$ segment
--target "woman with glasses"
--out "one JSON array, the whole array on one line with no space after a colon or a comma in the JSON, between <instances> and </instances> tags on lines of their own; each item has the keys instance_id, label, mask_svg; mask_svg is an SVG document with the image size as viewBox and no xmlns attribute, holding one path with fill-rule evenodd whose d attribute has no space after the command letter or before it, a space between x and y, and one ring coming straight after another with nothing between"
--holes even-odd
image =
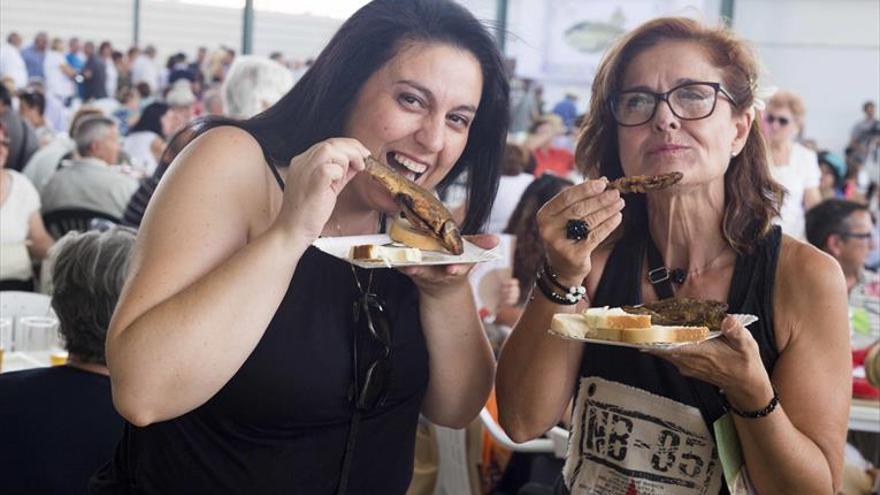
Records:
<instances>
[{"instance_id":1,"label":"woman with glasses","mask_svg":"<svg viewBox=\"0 0 880 495\"><path fill-rule=\"evenodd\" d=\"M763 112L764 122L763 129L767 139L772 160L770 168L772 178L786 189L787 193L780 209L780 215L777 221L782 227L783 232L798 239L804 240L804 213L822 200L822 194L820 190L821 173L816 152L795 141L803 128L805 109L802 99L795 93L788 91L778 91L767 101L767 109Z\"/></svg>"},{"instance_id":2,"label":"woman with glasses","mask_svg":"<svg viewBox=\"0 0 880 495\"><path fill-rule=\"evenodd\" d=\"M116 407L129 423L114 460L93 479L92 493L405 493L412 475L415 433L420 413L436 424L459 428L471 423L485 403L492 386L494 360L474 305L465 265L363 270L311 246L318 237L376 234L399 209L392 195L363 171L367 155L389 164L427 189L444 187L467 172L470 203L460 230L470 235L486 222L497 183L507 127L508 89L503 63L491 36L467 10L450 0L376 0L349 17L302 79L277 103L248 121L214 120L172 161L141 223L130 276L109 330L107 355ZM476 236L470 239L488 249L498 240Z\"/></svg>"},{"instance_id":3,"label":"woman with glasses","mask_svg":"<svg viewBox=\"0 0 880 495\"><path fill-rule=\"evenodd\" d=\"M850 365L845 281L834 261L808 245L784 235L771 222L778 210L781 189L770 179L765 147L755 116L758 63L745 44L728 31L683 18L661 18L646 23L623 37L606 55L595 76L590 108L577 150L578 162L591 179L560 192L535 216L547 253L529 302L501 353L496 385L501 424L516 442L536 437L555 424L573 399L569 452L558 488L559 493L743 493L748 484L758 493L835 493L840 484L850 391ZM581 311L590 306L617 306L650 302L670 297L725 301L731 314L754 314L760 319L747 328L728 316L718 338L669 350L648 350L568 341L546 333L554 314ZM623 195L606 188L606 179L681 171L683 180L670 188L641 195ZM564 295L559 287L574 287Z\"/></svg>"}]
</instances>

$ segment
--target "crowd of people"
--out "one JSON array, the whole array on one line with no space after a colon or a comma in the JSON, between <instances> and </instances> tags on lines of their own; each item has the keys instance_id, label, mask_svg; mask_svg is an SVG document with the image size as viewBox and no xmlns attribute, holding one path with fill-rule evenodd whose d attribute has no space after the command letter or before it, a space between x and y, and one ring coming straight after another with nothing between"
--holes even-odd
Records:
<instances>
[{"instance_id":1,"label":"crowd of people","mask_svg":"<svg viewBox=\"0 0 880 495\"><path fill-rule=\"evenodd\" d=\"M64 490L97 493L236 492L243 493L405 493L411 482L420 416L438 425L465 428L488 402L508 435L517 442L536 438L561 421L572 433L568 455L547 480L528 476L532 457L483 466L484 493L621 493L678 486L676 493L736 493L746 485L760 493L846 491L844 464L853 357L880 345L880 285L877 229L880 131L875 102L866 101L843 150L829 150L809 138L809 113L797 93L782 89L762 101L760 64L745 42L731 32L682 18L657 18L622 36L602 59L584 110L573 90L548 106L539 81L511 77L491 35L466 9L449 0L372 1L347 20L318 57L306 63L201 48L191 57L175 52L160 66L155 46L122 50L110 43L36 35L27 47L16 32L0 44L0 290L50 291L71 361L65 368L0 374L0 424L40 417L51 428L19 427L0 455L16 457L13 491ZM362 172L368 155L394 162L446 202L470 242L490 250L504 233L515 239L508 280L492 310L476 307L465 264L380 270L363 270L315 249L316 238L380 233L399 208L394 198ZM731 312L759 316L749 328L728 317L719 339L670 351L645 351L564 341L547 334L553 314L650 302L673 296L727 301ZM648 416L689 434L690 459L673 481L656 464L669 445L649 446L647 456L625 454L602 432L637 423ZM633 196L606 189L609 178L683 171L683 182L665 191ZM739 438L744 474L730 480L717 468L719 427ZM70 468L40 479L38 444L66 429L91 432L59 446L52 461ZM49 393L61 411L84 396L64 422L34 404ZM863 462L880 466L880 450L851 437ZM645 274L670 266L686 276L657 284ZM64 235L69 219L82 219L85 233ZM581 239L567 229L573 218L589 227ZM583 288L570 305L558 287ZM485 336L489 326L502 329L500 339ZM685 477L695 491L679 491Z\"/></svg>"}]
</instances>

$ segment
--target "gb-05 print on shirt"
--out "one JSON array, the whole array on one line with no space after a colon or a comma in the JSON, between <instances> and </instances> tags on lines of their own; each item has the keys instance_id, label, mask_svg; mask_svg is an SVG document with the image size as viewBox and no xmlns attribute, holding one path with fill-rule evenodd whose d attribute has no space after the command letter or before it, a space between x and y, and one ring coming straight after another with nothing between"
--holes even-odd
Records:
<instances>
[{"instance_id":1,"label":"gb-05 print on shirt","mask_svg":"<svg viewBox=\"0 0 880 495\"><path fill-rule=\"evenodd\" d=\"M572 430L566 463L563 470L565 484L571 494L705 495L718 493L722 480L722 472L715 444L698 409L633 387L595 377L584 377L580 382L572 422Z\"/></svg>"}]
</instances>

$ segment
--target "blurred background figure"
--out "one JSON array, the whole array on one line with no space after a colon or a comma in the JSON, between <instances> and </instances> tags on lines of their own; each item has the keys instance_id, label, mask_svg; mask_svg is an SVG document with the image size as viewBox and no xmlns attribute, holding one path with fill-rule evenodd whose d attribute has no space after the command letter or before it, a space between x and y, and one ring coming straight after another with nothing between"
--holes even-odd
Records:
<instances>
[{"instance_id":1,"label":"blurred background figure","mask_svg":"<svg viewBox=\"0 0 880 495\"><path fill-rule=\"evenodd\" d=\"M3 493L39 493L74 494L85 493L89 477L110 458L123 432L123 421L113 407L104 347L106 332L124 282L135 237L132 231L119 227L103 232L72 233L62 238L52 252L54 260L52 306L59 320L61 337L68 356L67 365L4 373L0 375L0 424L4 425L4 436L0 446L0 457L4 462Z\"/></svg>"},{"instance_id":2,"label":"blurred background figure","mask_svg":"<svg viewBox=\"0 0 880 495\"><path fill-rule=\"evenodd\" d=\"M531 153L535 160L535 170L525 170L532 173L536 178L548 172L560 177L567 178L575 172L574 154L569 150L556 146L555 140L565 134L566 130L561 117L555 114L547 114L542 116L533 124L525 141L525 148Z\"/></svg>"},{"instance_id":3,"label":"blurred background figure","mask_svg":"<svg viewBox=\"0 0 880 495\"><path fill-rule=\"evenodd\" d=\"M521 146L509 142L505 147L502 163L502 172L495 201L485 230L489 233L502 233L506 227L524 191L534 180L534 176L525 172L532 158L528 151Z\"/></svg>"},{"instance_id":4,"label":"blurred background figure","mask_svg":"<svg viewBox=\"0 0 880 495\"><path fill-rule=\"evenodd\" d=\"M819 190L820 174L816 153L798 143L796 139L803 128L805 109L803 102L799 96L789 91L778 91L769 99L764 115L764 129L770 149L771 157L771 174L774 180L783 186L787 191L777 222L782 226L783 232L800 240L804 240L804 212L817 204L822 198Z\"/></svg>"},{"instance_id":5,"label":"blurred background figure","mask_svg":"<svg viewBox=\"0 0 880 495\"><path fill-rule=\"evenodd\" d=\"M105 77L105 93L106 97L115 97L118 89L119 74L113 59L113 53L114 53L112 45L109 41L103 41L100 45L98 51L98 55L104 67Z\"/></svg>"},{"instance_id":6,"label":"blurred background figure","mask_svg":"<svg viewBox=\"0 0 880 495\"><path fill-rule=\"evenodd\" d=\"M4 168L8 157L9 140L4 126L0 122L0 290L16 290L31 291L34 287L33 262L44 258L48 250L54 242L43 224L40 214L40 196L28 179L19 172Z\"/></svg>"},{"instance_id":7,"label":"blurred background figure","mask_svg":"<svg viewBox=\"0 0 880 495\"><path fill-rule=\"evenodd\" d=\"M0 121L6 129L7 149L6 167L11 170L21 171L27 162L39 147L39 140L34 131L12 106L12 95L9 89L4 85L0 83Z\"/></svg>"},{"instance_id":8,"label":"blurred background figure","mask_svg":"<svg viewBox=\"0 0 880 495\"><path fill-rule=\"evenodd\" d=\"M66 106L69 106L73 98L77 95L76 86L74 79L78 74L76 69L70 66L64 53L64 41L60 38L54 38L51 43L51 47L45 54L43 67L45 83L44 81L45 94L56 98Z\"/></svg>"},{"instance_id":9,"label":"blurred background figure","mask_svg":"<svg viewBox=\"0 0 880 495\"><path fill-rule=\"evenodd\" d=\"M276 102L293 87L294 82L292 73L286 67L275 61L259 56L244 55L236 58L229 68L222 86L223 109L226 115L233 118L244 119L249 118L261 112Z\"/></svg>"},{"instance_id":10,"label":"blurred background figure","mask_svg":"<svg viewBox=\"0 0 880 495\"><path fill-rule=\"evenodd\" d=\"M843 159L839 156L825 150L818 152L817 156L821 175L819 188L822 199L829 199L842 197L843 191L844 177L846 173L846 165Z\"/></svg>"},{"instance_id":11,"label":"blurred background figure","mask_svg":"<svg viewBox=\"0 0 880 495\"><path fill-rule=\"evenodd\" d=\"M535 82L530 79L513 79L511 82L511 98L510 127L509 132L514 136L524 135L532 125L541 115L535 92Z\"/></svg>"},{"instance_id":12,"label":"blurred background figure","mask_svg":"<svg viewBox=\"0 0 880 495\"><path fill-rule=\"evenodd\" d=\"M28 79L27 69L18 47L12 43L18 35L13 32L8 36L6 40L0 40L0 79L7 79L11 80L16 90L26 87Z\"/></svg>"},{"instance_id":13,"label":"blurred background figure","mask_svg":"<svg viewBox=\"0 0 880 495\"><path fill-rule=\"evenodd\" d=\"M33 79L44 80L44 61L48 46L48 35L44 32L38 32L36 35L32 44L21 50L21 55L25 63L29 79Z\"/></svg>"},{"instance_id":14,"label":"blurred background figure","mask_svg":"<svg viewBox=\"0 0 880 495\"><path fill-rule=\"evenodd\" d=\"M538 230L536 214L544 204L564 189L572 185L572 181L549 174L545 174L531 182L522 194L503 233L515 235L516 241L513 263L513 277L519 281L520 295L518 304L499 309L494 322L512 327L519 318L523 304L530 294L536 274L544 259L544 248Z\"/></svg>"},{"instance_id":15,"label":"blurred background figure","mask_svg":"<svg viewBox=\"0 0 880 495\"><path fill-rule=\"evenodd\" d=\"M107 93L107 68L103 58L96 50L93 42L89 41L84 44L84 49L83 53L86 58L81 71L82 79L81 85L82 89L81 94L83 101L100 100L116 93Z\"/></svg>"},{"instance_id":16,"label":"blurred background figure","mask_svg":"<svg viewBox=\"0 0 880 495\"><path fill-rule=\"evenodd\" d=\"M113 111L112 117L116 119L119 127L120 134L124 136L128 135L130 128L136 124L140 117L141 113L140 104L141 100L138 92L130 87L122 87L117 95L117 99L120 105Z\"/></svg>"},{"instance_id":17,"label":"blurred background figure","mask_svg":"<svg viewBox=\"0 0 880 495\"><path fill-rule=\"evenodd\" d=\"M209 115L207 116L215 115L219 116L224 115L223 98L221 92L221 88L216 86L208 89L203 93L203 97L201 103L201 110L200 115Z\"/></svg>"},{"instance_id":18,"label":"blurred background figure","mask_svg":"<svg viewBox=\"0 0 880 495\"><path fill-rule=\"evenodd\" d=\"M134 169L145 175L152 175L156 168L159 159L165 147L166 136L170 136L183 125L176 112L171 111L169 105L159 102L154 102L144 108L136 124L129 130L129 134L123 139L123 149L129 156Z\"/></svg>"},{"instance_id":19,"label":"blurred background figure","mask_svg":"<svg viewBox=\"0 0 880 495\"><path fill-rule=\"evenodd\" d=\"M156 61L156 48L152 45L147 45L143 52L130 52L132 84L137 85L140 83L146 84L150 91L150 93L154 93L160 89L160 71Z\"/></svg>"},{"instance_id":20,"label":"blurred background figure","mask_svg":"<svg viewBox=\"0 0 880 495\"><path fill-rule=\"evenodd\" d=\"M93 115L102 115L101 111L94 107L85 105L79 107L71 120L68 132L56 134L53 140L35 152L27 162L22 172L31 182L41 194L45 185L58 169L62 167L65 161L75 157L76 149L76 144L69 136L76 135L75 129L84 118Z\"/></svg>"},{"instance_id":21,"label":"blurred background figure","mask_svg":"<svg viewBox=\"0 0 880 495\"><path fill-rule=\"evenodd\" d=\"M45 119L46 101L45 97L40 90L32 88L27 88L18 92L19 106L19 112L21 116L33 129L41 147L49 143L55 137L55 132Z\"/></svg>"},{"instance_id":22,"label":"blurred background figure","mask_svg":"<svg viewBox=\"0 0 880 495\"><path fill-rule=\"evenodd\" d=\"M42 190L43 211L47 213L62 209L85 209L105 214L120 219L132 195L138 187L138 182L130 176L122 173L118 167L120 150L119 134L115 123L112 119L102 116L91 116L82 120L74 131L73 139L76 143L77 158L53 174Z\"/></svg>"},{"instance_id":23,"label":"blurred background figure","mask_svg":"<svg viewBox=\"0 0 880 495\"><path fill-rule=\"evenodd\" d=\"M567 132L572 130L578 115L577 107L576 104L578 97L574 92L567 92L562 100L561 100L553 107L553 113L557 115L561 118Z\"/></svg>"}]
</instances>

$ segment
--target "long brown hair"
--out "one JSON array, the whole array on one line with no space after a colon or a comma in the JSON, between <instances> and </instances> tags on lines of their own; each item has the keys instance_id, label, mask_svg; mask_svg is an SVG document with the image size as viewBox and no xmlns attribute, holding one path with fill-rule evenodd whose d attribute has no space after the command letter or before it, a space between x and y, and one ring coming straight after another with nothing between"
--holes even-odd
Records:
<instances>
[{"instance_id":1,"label":"long brown hair","mask_svg":"<svg viewBox=\"0 0 880 495\"><path fill-rule=\"evenodd\" d=\"M612 47L601 62L593 82L590 108L580 132L576 150L576 161L580 170L588 177L604 176L613 179L623 176L618 149L617 127L607 103L612 95L620 89L623 75L629 63L641 52L664 41L686 41L695 43L704 49L712 64L722 70L722 84L736 101L735 112L745 112L753 105L759 68L756 58L746 44L725 28L708 27L692 19L680 17L664 17L647 22L626 35ZM739 253L750 253L755 243L768 233L773 218L778 216L784 190L770 178L768 150L756 120L752 122L744 149L732 159L725 175L725 200L722 229L726 241ZM629 206L624 210L623 228L630 230L641 215L646 215L644 198L627 198Z\"/></svg>"}]
</instances>

